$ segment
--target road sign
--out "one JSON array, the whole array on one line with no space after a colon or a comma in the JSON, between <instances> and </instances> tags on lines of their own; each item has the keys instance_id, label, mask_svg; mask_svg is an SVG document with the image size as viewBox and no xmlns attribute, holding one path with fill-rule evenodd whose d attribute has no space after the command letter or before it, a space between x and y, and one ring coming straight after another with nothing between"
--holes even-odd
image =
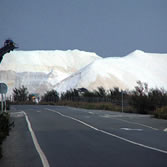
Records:
<instances>
[{"instance_id":1,"label":"road sign","mask_svg":"<svg viewBox=\"0 0 167 167\"><path fill-rule=\"evenodd\" d=\"M0 94L6 94L8 89L7 85L4 83L0 83Z\"/></svg>"}]
</instances>

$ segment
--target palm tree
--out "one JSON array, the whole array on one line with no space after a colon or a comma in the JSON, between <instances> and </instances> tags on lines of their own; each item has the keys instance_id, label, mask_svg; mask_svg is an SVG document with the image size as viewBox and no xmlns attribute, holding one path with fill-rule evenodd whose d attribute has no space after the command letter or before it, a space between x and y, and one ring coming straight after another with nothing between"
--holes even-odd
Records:
<instances>
[{"instance_id":1,"label":"palm tree","mask_svg":"<svg viewBox=\"0 0 167 167\"><path fill-rule=\"evenodd\" d=\"M16 47L16 45L12 40L8 39L4 42L4 46L1 48L0 49L0 64L2 60L4 55L7 53L9 53L9 52L14 50L15 49L19 47Z\"/></svg>"}]
</instances>

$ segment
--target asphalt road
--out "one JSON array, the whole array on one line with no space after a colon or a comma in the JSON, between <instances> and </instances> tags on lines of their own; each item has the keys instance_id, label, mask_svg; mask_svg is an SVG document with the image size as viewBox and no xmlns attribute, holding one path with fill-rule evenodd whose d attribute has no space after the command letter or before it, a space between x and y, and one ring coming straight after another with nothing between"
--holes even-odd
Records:
<instances>
[{"instance_id":1,"label":"asphalt road","mask_svg":"<svg viewBox=\"0 0 167 167\"><path fill-rule=\"evenodd\" d=\"M36 167L40 166L63 167L141 167L167 167L167 132L163 131L167 128L167 121L155 119L147 115L130 114L115 112L92 110L79 109L70 107L50 106L28 105L12 106L12 116L15 121L15 127L12 131L4 146L6 151L4 157L0 163L0 166L4 167L27 166ZM36 148L33 142L34 140L31 136L29 126L26 120L26 116L31 125L32 130L37 140L36 141L38 146ZM44 159L42 162L41 158L43 154Z\"/></svg>"}]
</instances>

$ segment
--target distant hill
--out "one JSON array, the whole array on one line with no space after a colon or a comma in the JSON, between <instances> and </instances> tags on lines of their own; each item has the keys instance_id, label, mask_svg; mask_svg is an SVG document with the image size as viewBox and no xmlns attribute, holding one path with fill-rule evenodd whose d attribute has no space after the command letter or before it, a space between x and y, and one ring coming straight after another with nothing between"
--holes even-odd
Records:
<instances>
[{"instance_id":1,"label":"distant hill","mask_svg":"<svg viewBox=\"0 0 167 167\"><path fill-rule=\"evenodd\" d=\"M137 80L148 83L149 87L156 88L154 87L163 88L167 89L167 54L146 53L139 50L137 50L124 57L113 57L98 59L65 79L57 84L54 88L56 90L59 92L63 92L67 90L76 88L80 88L84 87L90 90L96 89L98 87L102 86L106 89L111 89L115 87L119 87L121 89L128 89L132 90L136 85Z\"/></svg>"},{"instance_id":2,"label":"distant hill","mask_svg":"<svg viewBox=\"0 0 167 167\"><path fill-rule=\"evenodd\" d=\"M13 88L17 88L23 85L29 89L30 93L38 93L42 94L48 90L54 88L56 84L69 76L87 65L95 60L103 58L98 56L94 53L76 50L68 50L66 51L55 50L51 51L14 51L5 55L3 60L0 66L0 82L3 82L7 84L9 88L8 95L11 95Z\"/></svg>"}]
</instances>

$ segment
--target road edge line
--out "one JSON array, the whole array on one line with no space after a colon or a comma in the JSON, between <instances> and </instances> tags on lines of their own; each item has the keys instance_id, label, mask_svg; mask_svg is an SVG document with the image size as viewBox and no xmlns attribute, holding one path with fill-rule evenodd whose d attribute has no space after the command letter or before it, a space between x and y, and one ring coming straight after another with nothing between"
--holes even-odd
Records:
<instances>
[{"instance_id":1,"label":"road edge line","mask_svg":"<svg viewBox=\"0 0 167 167\"><path fill-rule=\"evenodd\" d=\"M89 124L87 124L87 123L80 120L67 115L65 115L57 111L51 109L45 108L48 110L56 113L62 116L76 121L88 127L100 132L105 134L119 139L135 145L146 148L152 150L167 154L167 151L165 150L163 150L149 146L139 143L133 141L122 137L111 133L97 128Z\"/></svg>"},{"instance_id":2,"label":"road edge line","mask_svg":"<svg viewBox=\"0 0 167 167\"><path fill-rule=\"evenodd\" d=\"M50 167L49 163L46 157L39 144L35 134L32 128L31 124L27 115L24 111L21 112L24 114L28 127L29 130L33 141L35 147L39 155L43 165L43 167Z\"/></svg>"}]
</instances>

